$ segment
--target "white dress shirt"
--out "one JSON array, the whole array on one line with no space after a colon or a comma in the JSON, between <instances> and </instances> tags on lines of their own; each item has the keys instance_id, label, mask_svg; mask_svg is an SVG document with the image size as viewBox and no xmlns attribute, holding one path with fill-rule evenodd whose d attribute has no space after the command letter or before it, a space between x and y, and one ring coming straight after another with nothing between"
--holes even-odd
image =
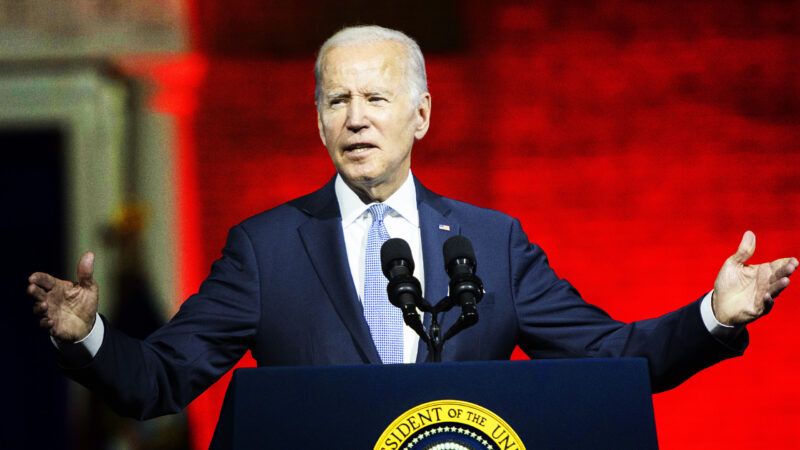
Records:
<instances>
[{"instance_id":1,"label":"white dress shirt","mask_svg":"<svg viewBox=\"0 0 800 450\"><path fill-rule=\"evenodd\" d=\"M372 217L368 210L371 204L365 204L346 184L338 174L335 181L335 191L342 219L342 227L351 275L359 300L363 303L364 280L367 238L368 231L372 223ZM383 220L390 238L400 238L406 241L410 246L415 266L414 275L422 285L424 296L424 272L422 256L421 239L415 185L410 172L404 184L383 203L391 208ZM419 337L410 327L403 325L403 363L412 363L416 361Z\"/></svg>"}]
</instances>

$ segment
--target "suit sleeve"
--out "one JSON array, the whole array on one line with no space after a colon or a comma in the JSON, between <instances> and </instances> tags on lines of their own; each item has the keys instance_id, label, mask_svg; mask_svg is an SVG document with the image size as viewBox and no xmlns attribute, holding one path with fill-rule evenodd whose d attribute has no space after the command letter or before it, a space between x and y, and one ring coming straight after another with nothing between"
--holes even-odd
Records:
<instances>
[{"instance_id":1,"label":"suit sleeve","mask_svg":"<svg viewBox=\"0 0 800 450\"><path fill-rule=\"evenodd\" d=\"M231 230L221 258L214 263L210 274L201 286L199 292L185 301L175 316L165 325L143 341L126 336L106 323L106 332L101 347L93 360L87 366L76 368L63 367L66 375L99 394L120 414L141 419L178 412L233 366L250 347L255 337L260 315L260 287L256 260L251 241L243 229L238 226Z\"/></svg>"},{"instance_id":2,"label":"suit sleeve","mask_svg":"<svg viewBox=\"0 0 800 450\"><path fill-rule=\"evenodd\" d=\"M531 358L607 357L645 357L648 362L653 392L666 390L676 386L695 373L724 359L741 355L748 344L747 332L743 331L735 340L724 344L710 334L703 323L700 312L700 299L684 307L656 318L628 323L617 322L601 309L585 302L573 286L556 275L549 265L545 254L538 246L530 244L518 221L513 220L509 240L512 292L519 324L520 346Z\"/></svg>"}]
</instances>

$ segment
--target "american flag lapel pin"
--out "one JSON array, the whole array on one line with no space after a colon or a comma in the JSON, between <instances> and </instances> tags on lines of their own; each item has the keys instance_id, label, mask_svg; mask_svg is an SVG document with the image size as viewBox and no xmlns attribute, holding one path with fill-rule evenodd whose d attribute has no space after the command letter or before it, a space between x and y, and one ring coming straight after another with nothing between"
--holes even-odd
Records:
<instances>
[{"instance_id":1,"label":"american flag lapel pin","mask_svg":"<svg viewBox=\"0 0 800 450\"><path fill-rule=\"evenodd\" d=\"M439 224L438 228L440 229L438 230L449 231L451 230L451 227L449 225L443 224Z\"/></svg>"}]
</instances>

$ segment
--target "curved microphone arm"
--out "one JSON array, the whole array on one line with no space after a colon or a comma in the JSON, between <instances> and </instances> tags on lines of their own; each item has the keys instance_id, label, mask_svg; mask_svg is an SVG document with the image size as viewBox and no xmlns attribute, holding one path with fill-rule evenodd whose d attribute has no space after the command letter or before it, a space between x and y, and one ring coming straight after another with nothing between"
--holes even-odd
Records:
<instances>
[{"instance_id":1,"label":"curved microphone arm","mask_svg":"<svg viewBox=\"0 0 800 450\"><path fill-rule=\"evenodd\" d=\"M400 275L391 279L387 287L387 293L391 303L400 308L402 313L404 322L417 333L426 344L429 344L430 339L427 335L417 309L418 305L423 304L427 304L422 297L421 292L421 286L419 280L410 275Z\"/></svg>"}]
</instances>

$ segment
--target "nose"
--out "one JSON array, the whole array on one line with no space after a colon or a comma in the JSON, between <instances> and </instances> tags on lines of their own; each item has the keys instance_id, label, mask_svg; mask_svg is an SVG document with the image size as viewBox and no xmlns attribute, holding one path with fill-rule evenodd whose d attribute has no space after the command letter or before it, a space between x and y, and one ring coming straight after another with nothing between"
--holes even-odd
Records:
<instances>
[{"instance_id":1,"label":"nose","mask_svg":"<svg viewBox=\"0 0 800 450\"><path fill-rule=\"evenodd\" d=\"M348 103L347 120L346 125L349 130L356 133L365 128L369 127L369 121L366 115L365 105L360 97L355 97Z\"/></svg>"}]
</instances>

